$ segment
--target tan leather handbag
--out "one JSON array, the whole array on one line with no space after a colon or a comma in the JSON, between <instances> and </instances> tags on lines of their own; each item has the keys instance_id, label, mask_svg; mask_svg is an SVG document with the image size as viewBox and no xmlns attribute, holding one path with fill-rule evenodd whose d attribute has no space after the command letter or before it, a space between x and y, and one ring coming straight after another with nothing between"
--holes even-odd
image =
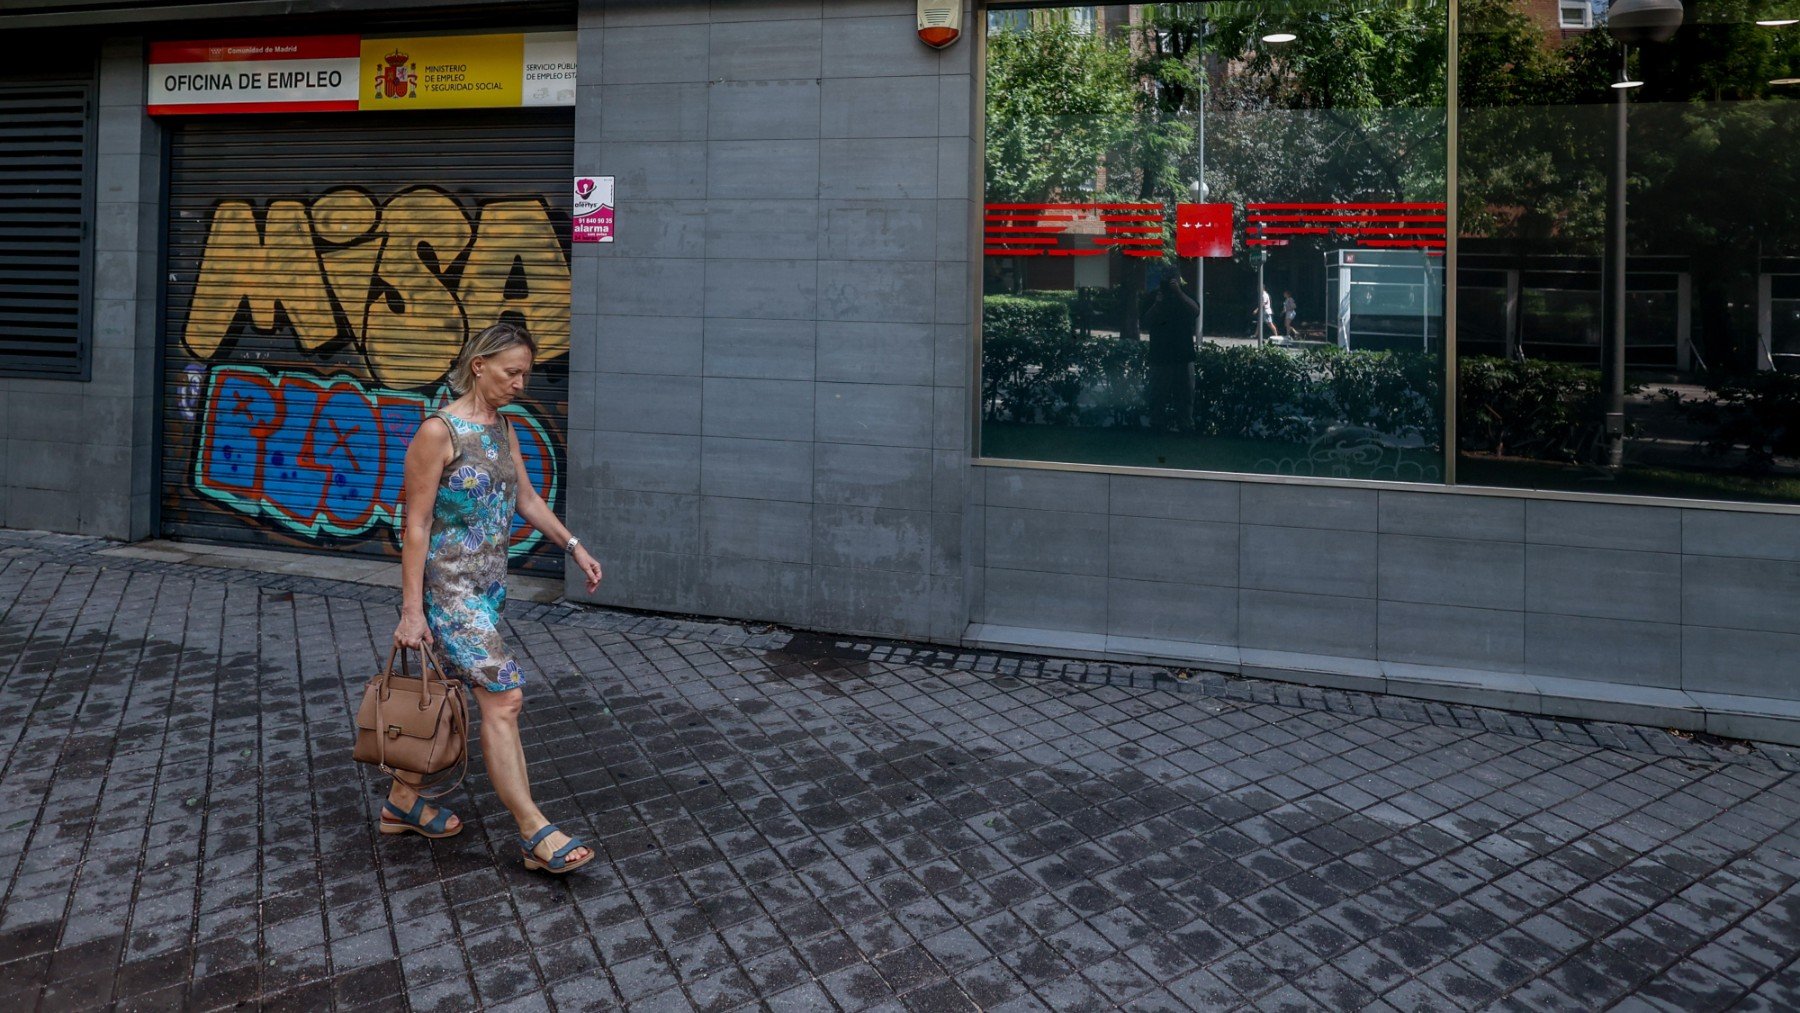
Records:
<instances>
[{"instance_id":1,"label":"tan leather handbag","mask_svg":"<svg viewBox=\"0 0 1800 1013\"><path fill-rule=\"evenodd\" d=\"M385 667L366 686L357 716L353 759L373 765L428 798L438 798L457 788L466 773L468 761L466 704L462 684L446 674L428 646L420 650L420 677L412 677L406 661L411 650L395 646ZM458 766L453 781L447 773ZM397 675L394 666L396 658L401 662Z\"/></svg>"}]
</instances>

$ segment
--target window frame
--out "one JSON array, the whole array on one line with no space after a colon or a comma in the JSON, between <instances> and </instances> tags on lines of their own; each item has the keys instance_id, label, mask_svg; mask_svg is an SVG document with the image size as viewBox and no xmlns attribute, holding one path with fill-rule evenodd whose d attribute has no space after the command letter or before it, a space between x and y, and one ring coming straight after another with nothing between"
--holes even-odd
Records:
<instances>
[{"instance_id":1,"label":"window frame","mask_svg":"<svg viewBox=\"0 0 1800 1013\"><path fill-rule=\"evenodd\" d=\"M1558 0L1558 20L1559 28L1566 31L1573 30L1591 30L1594 26L1594 15L1591 5L1574 0ZM1569 13L1578 8L1581 16L1578 23L1571 23L1568 17Z\"/></svg>"}]
</instances>

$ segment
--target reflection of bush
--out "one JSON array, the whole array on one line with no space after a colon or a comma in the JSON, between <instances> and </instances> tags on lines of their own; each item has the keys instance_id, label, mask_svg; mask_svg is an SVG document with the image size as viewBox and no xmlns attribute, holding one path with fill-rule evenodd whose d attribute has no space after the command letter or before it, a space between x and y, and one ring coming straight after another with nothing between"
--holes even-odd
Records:
<instances>
[{"instance_id":1,"label":"reflection of bush","mask_svg":"<svg viewBox=\"0 0 1800 1013\"><path fill-rule=\"evenodd\" d=\"M1195 424L1201 435L1305 442L1336 426L1362 427L1401 442L1434 441L1439 428L1439 359L1424 354L1326 349L1298 351L1271 346L1222 347L1203 345L1196 366ZM1111 337L1074 337L1067 300L991 295L983 300L983 419L990 421L1099 426L1135 426L1147 423L1145 344Z\"/></svg>"},{"instance_id":2,"label":"reflection of bush","mask_svg":"<svg viewBox=\"0 0 1800 1013\"><path fill-rule=\"evenodd\" d=\"M1034 340L1047 340L1070 335L1071 317L1068 298L1034 295L1028 296L989 295L983 298L983 344L1026 344Z\"/></svg>"},{"instance_id":3,"label":"reflection of bush","mask_svg":"<svg viewBox=\"0 0 1800 1013\"><path fill-rule=\"evenodd\" d=\"M1438 430L1439 359L1425 354L1324 348L1294 352L1271 346L1206 347L1196 365L1196 425L1207 435L1278 439L1294 441L1308 440L1333 427L1350 426L1370 430L1396 440L1433 440Z\"/></svg>"},{"instance_id":4,"label":"reflection of bush","mask_svg":"<svg viewBox=\"0 0 1800 1013\"><path fill-rule=\"evenodd\" d=\"M1566 462L1588 459L1601 437L1605 407L1600 370L1565 363L1464 355L1459 364L1458 444L1466 452ZM1627 394L1643 390L1641 383L1627 386Z\"/></svg>"},{"instance_id":5,"label":"reflection of bush","mask_svg":"<svg viewBox=\"0 0 1800 1013\"><path fill-rule=\"evenodd\" d=\"M1112 338L1081 338L1074 334L1068 298L989 296L983 299L983 415L986 419L1045 423L1094 425L1121 424L1143 410L1143 388L1146 376L1141 344Z\"/></svg>"},{"instance_id":6,"label":"reflection of bush","mask_svg":"<svg viewBox=\"0 0 1800 1013\"><path fill-rule=\"evenodd\" d=\"M1763 474L1772 470L1778 457L1800 457L1800 375L1769 372L1716 378L1707 384L1710 393L1702 400L1677 401L1684 414L1712 428L1704 447L1709 454L1726 458L1741 453L1747 470Z\"/></svg>"}]
</instances>

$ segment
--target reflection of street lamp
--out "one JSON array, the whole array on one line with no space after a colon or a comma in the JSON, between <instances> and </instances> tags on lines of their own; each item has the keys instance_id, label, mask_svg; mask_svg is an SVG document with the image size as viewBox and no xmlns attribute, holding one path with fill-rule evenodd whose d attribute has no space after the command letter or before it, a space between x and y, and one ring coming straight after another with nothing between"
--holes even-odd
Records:
<instances>
[{"instance_id":1,"label":"reflection of street lamp","mask_svg":"<svg viewBox=\"0 0 1800 1013\"><path fill-rule=\"evenodd\" d=\"M1616 93L1615 156L1611 185L1608 237L1609 255L1609 293L1612 312L1603 369L1606 382L1607 400L1604 431L1607 467L1618 470L1623 464L1625 420L1624 400L1626 352L1626 265L1628 94L1643 82L1631 80L1628 70L1628 46L1668 41L1681 25L1684 17L1680 0L1616 0L1607 11L1607 30L1620 44L1620 74L1612 86Z\"/></svg>"},{"instance_id":2,"label":"reflection of street lamp","mask_svg":"<svg viewBox=\"0 0 1800 1013\"><path fill-rule=\"evenodd\" d=\"M1204 284L1205 273L1204 268L1206 257L1196 257L1196 287L1195 296L1198 309L1195 320L1194 337L1197 348L1204 340L1204 311L1206 303ZM1207 202L1208 188L1204 180L1204 148L1205 100L1203 95L1201 102L1199 118L1200 126L1199 142L1200 164L1199 178L1189 185L1189 193L1191 202L1198 204Z\"/></svg>"},{"instance_id":3,"label":"reflection of street lamp","mask_svg":"<svg viewBox=\"0 0 1800 1013\"><path fill-rule=\"evenodd\" d=\"M1206 110L1210 93L1211 78L1208 71L1206 42L1210 27L1204 12L1199 19L1199 55L1201 88L1198 102L1197 147L1198 162L1196 180L1189 185L1190 200L1197 204L1206 202L1210 192L1205 180L1205 168ZM1204 313L1206 302L1204 279L1205 257L1196 257L1196 313L1194 338L1197 347L1204 342Z\"/></svg>"},{"instance_id":4,"label":"reflection of street lamp","mask_svg":"<svg viewBox=\"0 0 1800 1013\"><path fill-rule=\"evenodd\" d=\"M1266 287L1265 272L1269 251L1266 241L1266 222L1258 222L1260 241L1254 255L1257 265L1257 324L1256 343L1258 347L1264 345L1267 333L1272 327L1270 316L1271 308ZM1297 34L1284 30L1278 30L1263 34L1260 38L1263 43L1276 46L1282 46L1297 39Z\"/></svg>"}]
</instances>

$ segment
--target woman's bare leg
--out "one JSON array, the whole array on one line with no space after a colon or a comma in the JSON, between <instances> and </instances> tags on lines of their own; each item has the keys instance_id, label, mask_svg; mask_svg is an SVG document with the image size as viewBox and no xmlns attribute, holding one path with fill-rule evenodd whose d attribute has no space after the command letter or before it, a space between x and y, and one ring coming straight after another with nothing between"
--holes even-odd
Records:
<instances>
[{"instance_id":1,"label":"woman's bare leg","mask_svg":"<svg viewBox=\"0 0 1800 1013\"><path fill-rule=\"evenodd\" d=\"M477 686L474 691L481 715L481 753L489 777L500 799L515 819L522 837L528 840L549 822L532 800L526 762L517 722L523 706L523 690L515 689L494 693ZM567 834L554 833L535 850L546 859L569 841ZM565 857L569 861L579 861L589 853L586 847L577 849Z\"/></svg>"}]
</instances>

